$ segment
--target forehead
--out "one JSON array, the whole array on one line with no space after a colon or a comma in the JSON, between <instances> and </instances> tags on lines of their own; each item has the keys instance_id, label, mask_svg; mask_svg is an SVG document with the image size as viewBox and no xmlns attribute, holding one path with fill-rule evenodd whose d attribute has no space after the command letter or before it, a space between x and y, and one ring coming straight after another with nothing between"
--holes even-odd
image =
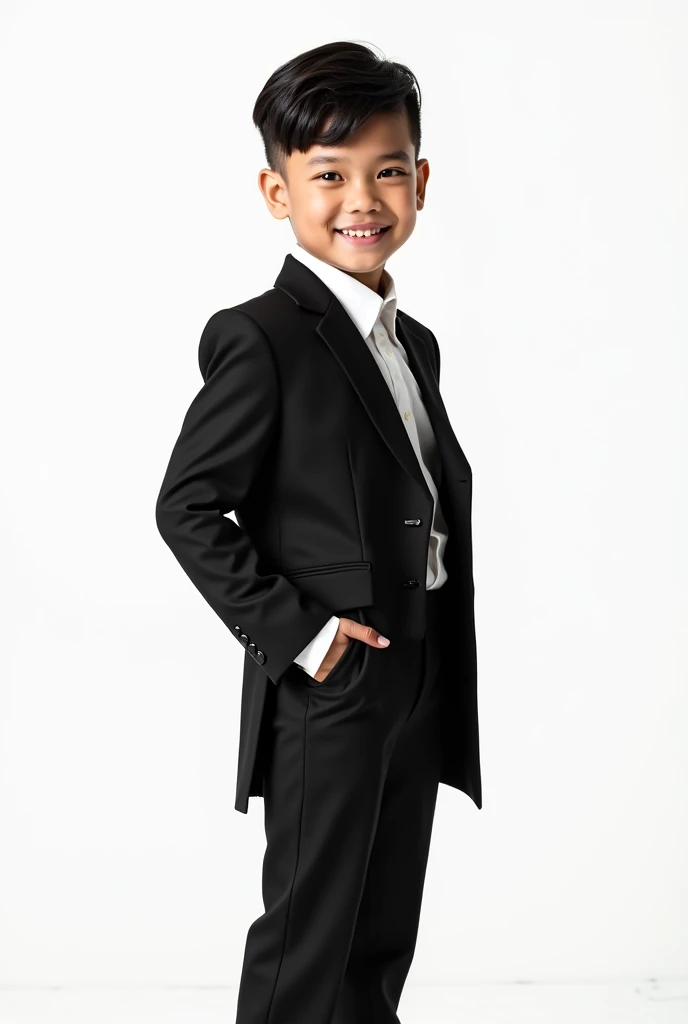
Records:
<instances>
[{"instance_id":1,"label":"forehead","mask_svg":"<svg viewBox=\"0 0 688 1024\"><path fill-rule=\"evenodd\" d=\"M410 135L408 121L405 110L373 115L352 135L334 146L314 145L304 152L294 150L289 159L304 169L309 170L337 163L346 165L364 161L371 162L395 161L412 165L414 148ZM326 122L321 130L326 131L330 125Z\"/></svg>"},{"instance_id":2,"label":"forehead","mask_svg":"<svg viewBox=\"0 0 688 1024\"><path fill-rule=\"evenodd\" d=\"M336 147L328 153L326 147L313 147L304 156L304 166L308 168L336 164L346 164L353 163L356 159L355 154L348 154L340 147ZM412 161L408 152L403 149L381 153L376 152L371 154L370 158L375 161L399 161L410 165Z\"/></svg>"}]
</instances>

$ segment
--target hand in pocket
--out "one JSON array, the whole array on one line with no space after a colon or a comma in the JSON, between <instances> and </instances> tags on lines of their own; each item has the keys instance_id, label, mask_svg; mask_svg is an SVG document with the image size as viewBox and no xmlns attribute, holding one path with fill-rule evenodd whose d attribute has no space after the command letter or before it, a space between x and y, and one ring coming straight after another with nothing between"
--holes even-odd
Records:
<instances>
[{"instance_id":1,"label":"hand in pocket","mask_svg":"<svg viewBox=\"0 0 688 1024\"><path fill-rule=\"evenodd\" d=\"M338 630L330 646L314 677L315 681L322 682L335 667L353 640L359 640L377 648L389 646L390 641L379 633L371 626L346 617L340 617Z\"/></svg>"}]
</instances>

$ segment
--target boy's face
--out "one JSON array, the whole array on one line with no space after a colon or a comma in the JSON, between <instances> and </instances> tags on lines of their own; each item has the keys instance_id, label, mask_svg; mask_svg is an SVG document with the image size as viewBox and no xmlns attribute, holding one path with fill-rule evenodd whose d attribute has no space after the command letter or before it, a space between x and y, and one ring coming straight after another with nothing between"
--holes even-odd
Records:
<instances>
[{"instance_id":1,"label":"boy's face","mask_svg":"<svg viewBox=\"0 0 688 1024\"><path fill-rule=\"evenodd\" d=\"M313 255L351 275L381 294L385 292L380 284L386 260L407 241L415 227L417 210L422 209L429 170L427 159L415 160L406 111L372 115L359 131L344 144L334 147L314 146L305 153L296 150L287 158L285 178L266 167L259 172L259 185L272 215L277 219L289 218L298 243ZM368 222L388 225L388 229L374 238L350 241L336 229Z\"/></svg>"}]
</instances>

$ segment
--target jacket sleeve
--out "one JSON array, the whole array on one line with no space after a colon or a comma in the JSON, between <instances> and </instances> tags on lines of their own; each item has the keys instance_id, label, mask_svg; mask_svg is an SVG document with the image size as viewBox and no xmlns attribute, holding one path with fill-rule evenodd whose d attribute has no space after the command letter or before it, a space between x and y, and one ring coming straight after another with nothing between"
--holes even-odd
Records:
<instances>
[{"instance_id":1,"label":"jacket sleeve","mask_svg":"<svg viewBox=\"0 0 688 1024\"><path fill-rule=\"evenodd\" d=\"M213 314L205 326L199 343L198 360L204 383L187 410L166 471L156 503L156 524L162 537L194 585L237 640L261 666L274 685L330 618L334 611L293 585L282 574L260 572L260 555L245 530L224 515L239 508L261 470L261 464L279 427L280 397L277 371L269 342L259 325L242 310L227 308Z\"/></svg>"}]
</instances>

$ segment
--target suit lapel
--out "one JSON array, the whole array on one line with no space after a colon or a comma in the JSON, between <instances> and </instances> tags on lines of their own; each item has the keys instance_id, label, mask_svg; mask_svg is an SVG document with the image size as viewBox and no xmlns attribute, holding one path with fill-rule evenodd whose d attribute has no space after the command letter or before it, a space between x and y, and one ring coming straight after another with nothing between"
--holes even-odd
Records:
<instances>
[{"instance_id":1,"label":"suit lapel","mask_svg":"<svg viewBox=\"0 0 688 1024\"><path fill-rule=\"evenodd\" d=\"M329 347L348 376L364 407L386 445L400 464L417 482L432 501L431 496L414 450L395 401L369 349L351 319L337 299L333 298L317 328L318 333Z\"/></svg>"},{"instance_id":2,"label":"suit lapel","mask_svg":"<svg viewBox=\"0 0 688 1024\"><path fill-rule=\"evenodd\" d=\"M315 329L335 356L359 397L364 408L390 451L402 467L420 485L431 502L432 497L395 401L368 347L341 303L311 269L289 254L274 284L299 304L322 315ZM411 330L401 313L396 320L397 335L407 354L410 368L418 384L437 443L444 472L470 469L451 427L438 387L424 340Z\"/></svg>"},{"instance_id":3,"label":"suit lapel","mask_svg":"<svg viewBox=\"0 0 688 1024\"><path fill-rule=\"evenodd\" d=\"M403 312L399 313L396 323L396 333L407 354L410 368L418 384L441 457L442 465L460 471L462 476L470 476L471 468L454 432L445 407L430 359L426 342L410 326Z\"/></svg>"}]
</instances>

